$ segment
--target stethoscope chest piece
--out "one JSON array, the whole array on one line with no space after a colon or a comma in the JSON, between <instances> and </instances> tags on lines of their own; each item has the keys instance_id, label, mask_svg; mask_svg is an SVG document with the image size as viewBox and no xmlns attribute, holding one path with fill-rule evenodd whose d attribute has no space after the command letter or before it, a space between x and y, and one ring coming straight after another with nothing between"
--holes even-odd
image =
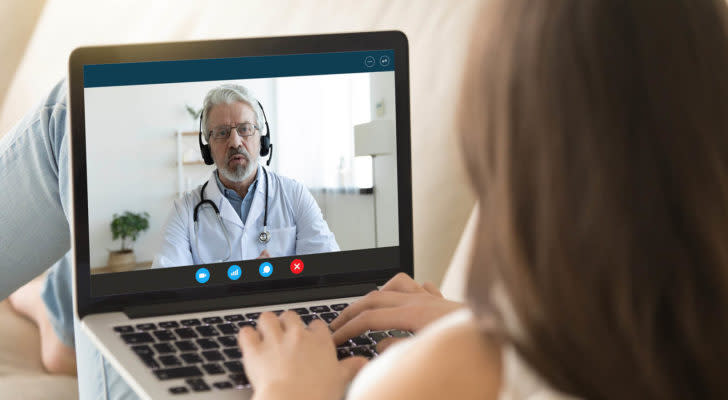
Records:
<instances>
[{"instance_id":1,"label":"stethoscope chest piece","mask_svg":"<svg viewBox=\"0 0 728 400\"><path fill-rule=\"evenodd\" d=\"M270 233L266 230L263 230L259 235L259 241L262 243L267 243L270 241L271 237Z\"/></svg>"}]
</instances>

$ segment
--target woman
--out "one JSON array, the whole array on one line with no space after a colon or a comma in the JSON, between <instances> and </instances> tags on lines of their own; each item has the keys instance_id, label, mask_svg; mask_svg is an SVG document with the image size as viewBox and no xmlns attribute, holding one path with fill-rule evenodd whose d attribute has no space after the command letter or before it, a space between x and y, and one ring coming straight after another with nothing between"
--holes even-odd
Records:
<instances>
[{"instance_id":1,"label":"woman","mask_svg":"<svg viewBox=\"0 0 728 400\"><path fill-rule=\"evenodd\" d=\"M409 343L397 345L366 367L353 384L348 398L407 399L523 398L535 394L596 399L728 399L723 367L728 357L728 156L728 45L726 7L721 0L494 0L483 7L481 22L474 33L461 104L461 141L473 186L479 198L479 223L468 291L469 311L459 311L430 326ZM308 331L293 314L264 314L257 330L243 329L239 335L247 371L259 399L338 399L344 395L347 383L363 361L353 359L340 366L333 355L333 345L323 324L312 324ZM371 322L372 312L392 316L399 305L429 301L428 311L440 306L440 299L405 279L400 280L410 288L374 294L356 305L333 325L340 331L357 319ZM423 315L399 314L399 318L427 318Z\"/></svg>"},{"instance_id":2,"label":"woman","mask_svg":"<svg viewBox=\"0 0 728 400\"><path fill-rule=\"evenodd\" d=\"M334 340L320 321L306 329L295 314L261 314L258 330L245 329L239 334L246 368L257 398L340 399L364 359L336 360L332 343L382 323L419 331L417 337L392 347L358 374L347 396L352 399L532 398L639 399L728 399L723 366L728 357L728 322L724 315L728 310L728 168L728 46L725 3L718 0L490 0L482 11L481 24L476 28L463 88L461 140L473 186L479 198L479 222L465 311L445 301L433 290L399 275L382 290L353 305L334 323ZM51 193L61 179L61 200L65 199L62 173L32 178ZM61 128L41 136L49 151L64 145L53 133ZM0 165L11 159L12 151L0 148ZM62 121L51 118L41 126L62 125ZM13 246L0 242L0 254ZM0 220L16 217L6 212ZM18 134L18 142L30 136Z\"/></svg>"}]
</instances>

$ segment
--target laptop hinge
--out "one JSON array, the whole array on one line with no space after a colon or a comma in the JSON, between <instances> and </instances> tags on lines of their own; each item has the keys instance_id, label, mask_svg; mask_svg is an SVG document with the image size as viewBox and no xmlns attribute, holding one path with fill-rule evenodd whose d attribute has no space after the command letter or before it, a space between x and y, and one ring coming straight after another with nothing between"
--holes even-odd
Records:
<instances>
[{"instance_id":1,"label":"laptop hinge","mask_svg":"<svg viewBox=\"0 0 728 400\"><path fill-rule=\"evenodd\" d=\"M129 318L140 318L156 316L210 311L234 308L260 306L297 302L361 296L377 288L376 283L318 288L287 290L280 290L251 294L210 299L188 300L126 307L123 311Z\"/></svg>"}]
</instances>

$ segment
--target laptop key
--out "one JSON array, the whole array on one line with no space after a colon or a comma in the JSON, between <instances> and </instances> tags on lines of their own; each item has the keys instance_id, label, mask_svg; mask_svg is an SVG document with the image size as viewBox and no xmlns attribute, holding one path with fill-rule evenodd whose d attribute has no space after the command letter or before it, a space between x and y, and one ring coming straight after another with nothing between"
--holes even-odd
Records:
<instances>
[{"instance_id":1,"label":"laptop key","mask_svg":"<svg viewBox=\"0 0 728 400\"><path fill-rule=\"evenodd\" d=\"M132 333L122 334L121 337L127 344L134 344L151 343L156 342L150 334L145 332L140 333Z\"/></svg>"},{"instance_id":2,"label":"laptop key","mask_svg":"<svg viewBox=\"0 0 728 400\"><path fill-rule=\"evenodd\" d=\"M351 353L348 348L337 348L336 353L337 351L337 358L340 360L351 356Z\"/></svg>"},{"instance_id":3,"label":"laptop key","mask_svg":"<svg viewBox=\"0 0 728 400\"><path fill-rule=\"evenodd\" d=\"M233 374L229 375L230 379L232 380L234 385L238 387L241 387L249 385L249 381L247 377L244 372L243 373Z\"/></svg>"},{"instance_id":4,"label":"laptop key","mask_svg":"<svg viewBox=\"0 0 728 400\"><path fill-rule=\"evenodd\" d=\"M193 378L185 380L187 381L185 382L191 387L193 391L198 392L203 391L207 391L211 390L211 389L202 378Z\"/></svg>"},{"instance_id":5,"label":"laptop key","mask_svg":"<svg viewBox=\"0 0 728 400\"><path fill-rule=\"evenodd\" d=\"M201 339L199 339L196 341L198 345L201 349L205 350L212 349L216 349L220 347L220 345L215 341L211 339L205 338Z\"/></svg>"},{"instance_id":6,"label":"laptop key","mask_svg":"<svg viewBox=\"0 0 728 400\"><path fill-rule=\"evenodd\" d=\"M301 316L301 318L306 325L310 324L313 320L318 319L319 319L318 315L314 314L307 314L309 315L305 315Z\"/></svg>"},{"instance_id":7,"label":"laptop key","mask_svg":"<svg viewBox=\"0 0 728 400\"><path fill-rule=\"evenodd\" d=\"M158 357L159 361L160 362L166 367L181 366L182 362L174 355L163 355Z\"/></svg>"},{"instance_id":8,"label":"laptop key","mask_svg":"<svg viewBox=\"0 0 728 400\"><path fill-rule=\"evenodd\" d=\"M231 382L227 381L220 381L222 382L217 382L213 383L213 386L218 389L222 390L226 389L230 389L233 388L233 384Z\"/></svg>"},{"instance_id":9,"label":"laptop key","mask_svg":"<svg viewBox=\"0 0 728 400\"><path fill-rule=\"evenodd\" d=\"M369 349L365 347L352 347L351 349L351 353L356 356L363 356L369 358L370 358L374 357L374 353Z\"/></svg>"},{"instance_id":10,"label":"laptop key","mask_svg":"<svg viewBox=\"0 0 728 400\"><path fill-rule=\"evenodd\" d=\"M226 321L233 322L241 321L245 320L245 317L243 315L239 314L234 314L232 315L228 315L224 316L224 318Z\"/></svg>"},{"instance_id":11,"label":"laptop key","mask_svg":"<svg viewBox=\"0 0 728 400\"><path fill-rule=\"evenodd\" d=\"M257 325L256 321L254 320L248 320L246 321L242 321L237 323L240 328L247 326L256 327Z\"/></svg>"},{"instance_id":12,"label":"laptop key","mask_svg":"<svg viewBox=\"0 0 728 400\"><path fill-rule=\"evenodd\" d=\"M346 308L349 305L346 303L342 303L338 304L335 304L330 306L332 310L339 312Z\"/></svg>"},{"instance_id":13,"label":"laptop key","mask_svg":"<svg viewBox=\"0 0 728 400\"><path fill-rule=\"evenodd\" d=\"M368 335L370 339L371 339L376 343L378 343L386 338L391 337L386 332L380 331L373 331L375 332L370 332Z\"/></svg>"},{"instance_id":14,"label":"laptop key","mask_svg":"<svg viewBox=\"0 0 728 400\"><path fill-rule=\"evenodd\" d=\"M313 306L309 307L310 312L319 313L329 312L330 310L329 306L321 305L319 306Z\"/></svg>"},{"instance_id":15,"label":"laptop key","mask_svg":"<svg viewBox=\"0 0 728 400\"><path fill-rule=\"evenodd\" d=\"M202 365L203 369L209 374L212 375L221 374L225 372L221 365L216 363L208 363L210 364L206 364Z\"/></svg>"},{"instance_id":16,"label":"laptop key","mask_svg":"<svg viewBox=\"0 0 728 400\"><path fill-rule=\"evenodd\" d=\"M308 310L305 308L294 308L290 310L293 311L300 315L303 315L308 314Z\"/></svg>"},{"instance_id":17,"label":"laptop key","mask_svg":"<svg viewBox=\"0 0 728 400\"><path fill-rule=\"evenodd\" d=\"M187 393L190 391L186 388L188 387L181 386L177 386L179 387L175 387L169 388L169 392L172 394L182 394Z\"/></svg>"},{"instance_id":18,"label":"laptop key","mask_svg":"<svg viewBox=\"0 0 728 400\"><path fill-rule=\"evenodd\" d=\"M405 338L411 336L412 336L412 334L406 331L400 330L391 330L387 332L390 336L398 338Z\"/></svg>"},{"instance_id":19,"label":"laptop key","mask_svg":"<svg viewBox=\"0 0 728 400\"><path fill-rule=\"evenodd\" d=\"M140 357L143 363L148 367L152 369L156 369L160 367L159 363L155 360L154 356L150 354L143 354L145 355L140 355Z\"/></svg>"},{"instance_id":20,"label":"laptop key","mask_svg":"<svg viewBox=\"0 0 728 400\"><path fill-rule=\"evenodd\" d=\"M116 326L113 330L119 333L129 333L134 332L134 328L131 326Z\"/></svg>"},{"instance_id":21,"label":"laptop key","mask_svg":"<svg viewBox=\"0 0 728 400\"><path fill-rule=\"evenodd\" d=\"M217 325L217 329L223 334L225 335L229 335L234 334L238 332L238 329L234 324L230 323L224 323L226 324L221 324Z\"/></svg>"},{"instance_id":22,"label":"laptop key","mask_svg":"<svg viewBox=\"0 0 728 400\"><path fill-rule=\"evenodd\" d=\"M140 324L136 325L136 328L143 331L154 330L156 329L156 325L153 323L143 323L145 324Z\"/></svg>"},{"instance_id":23,"label":"laptop key","mask_svg":"<svg viewBox=\"0 0 728 400\"><path fill-rule=\"evenodd\" d=\"M218 351L216 350L206 350L208 351L203 351L201 354L207 361L212 362L219 361L223 361L224 359L223 355Z\"/></svg>"},{"instance_id":24,"label":"laptop key","mask_svg":"<svg viewBox=\"0 0 728 400\"><path fill-rule=\"evenodd\" d=\"M280 309L271 311L272 312L277 316L279 316L285 311L283 310Z\"/></svg>"},{"instance_id":25,"label":"laptop key","mask_svg":"<svg viewBox=\"0 0 728 400\"><path fill-rule=\"evenodd\" d=\"M166 330L159 330L153 332L154 336L160 341L164 342L165 341L169 341L176 340L176 336L170 331Z\"/></svg>"},{"instance_id":26,"label":"laptop key","mask_svg":"<svg viewBox=\"0 0 728 400\"><path fill-rule=\"evenodd\" d=\"M196 332L190 328L179 328L174 330L174 332L178 335L180 339L188 339L197 338L198 336Z\"/></svg>"},{"instance_id":27,"label":"laptop key","mask_svg":"<svg viewBox=\"0 0 728 400\"><path fill-rule=\"evenodd\" d=\"M196 353L185 353L180 355L180 358L187 364L203 363L203 359Z\"/></svg>"},{"instance_id":28,"label":"laptop key","mask_svg":"<svg viewBox=\"0 0 728 400\"><path fill-rule=\"evenodd\" d=\"M181 352L192 351L197 350L198 347L193 343L191 341L186 340L182 341L174 342L177 347Z\"/></svg>"},{"instance_id":29,"label":"laptop key","mask_svg":"<svg viewBox=\"0 0 728 400\"><path fill-rule=\"evenodd\" d=\"M202 318L202 321L207 324L218 324L223 323L223 319L220 317L204 317L206 318Z\"/></svg>"},{"instance_id":30,"label":"laptop key","mask_svg":"<svg viewBox=\"0 0 728 400\"><path fill-rule=\"evenodd\" d=\"M186 320L181 320L180 323L184 326L196 326L201 325L201 323L199 319L184 319Z\"/></svg>"},{"instance_id":31,"label":"laptop key","mask_svg":"<svg viewBox=\"0 0 728 400\"><path fill-rule=\"evenodd\" d=\"M179 327L179 323L175 321L166 321L164 322L157 323L160 328L168 329L177 328Z\"/></svg>"},{"instance_id":32,"label":"laptop key","mask_svg":"<svg viewBox=\"0 0 728 400\"><path fill-rule=\"evenodd\" d=\"M338 313L334 312L328 312L330 313L325 313L319 314L319 317L323 320L328 324L338 317Z\"/></svg>"},{"instance_id":33,"label":"laptop key","mask_svg":"<svg viewBox=\"0 0 728 400\"><path fill-rule=\"evenodd\" d=\"M223 350L223 352L228 358L233 359L238 359L242 357L242 355L241 351L237 348L228 348ZM230 372L234 372L236 371L232 371Z\"/></svg>"},{"instance_id":34,"label":"laptop key","mask_svg":"<svg viewBox=\"0 0 728 400\"><path fill-rule=\"evenodd\" d=\"M366 336L363 335L349 339L354 344L358 346L362 346L366 345L373 344L372 340Z\"/></svg>"},{"instance_id":35,"label":"laptop key","mask_svg":"<svg viewBox=\"0 0 728 400\"><path fill-rule=\"evenodd\" d=\"M199 326L195 328L196 330L201 336L206 337L218 336L221 334L214 328L216 327L212 326L206 325L208 326Z\"/></svg>"},{"instance_id":36,"label":"laptop key","mask_svg":"<svg viewBox=\"0 0 728 400\"><path fill-rule=\"evenodd\" d=\"M261 313L262 312L255 312L253 313L249 313L244 315L249 319L253 320L257 320Z\"/></svg>"},{"instance_id":37,"label":"laptop key","mask_svg":"<svg viewBox=\"0 0 728 400\"><path fill-rule=\"evenodd\" d=\"M162 369L155 370L154 373L158 379L162 380L177 379L181 378L198 377L203 375L202 371L196 366L184 366L186 367L181 367Z\"/></svg>"},{"instance_id":38,"label":"laptop key","mask_svg":"<svg viewBox=\"0 0 728 400\"><path fill-rule=\"evenodd\" d=\"M158 343L153 345L156 350L159 354L174 353L178 350L170 344L168 343Z\"/></svg>"},{"instance_id":39,"label":"laptop key","mask_svg":"<svg viewBox=\"0 0 728 400\"><path fill-rule=\"evenodd\" d=\"M223 363L226 368L232 373L240 373L244 372L243 364L239 361L229 361Z\"/></svg>"},{"instance_id":40,"label":"laptop key","mask_svg":"<svg viewBox=\"0 0 728 400\"><path fill-rule=\"evenodd\" d=\"M223 347L236 347L238 346L237 339L233 336L223 336L218 338L218 340Z\"/></svg>"},{"instance_id":41,"label":"laptop key","mask_svg":"<svg viewBox=\"0 0 728 400\"><path fill-rule=\"evenodd\" d=\"M131 349L137 354L141 356L144 355L153 355L154 351L147 345L139 345L137 346L132 346Z\"/></svg>"}]
</instances>

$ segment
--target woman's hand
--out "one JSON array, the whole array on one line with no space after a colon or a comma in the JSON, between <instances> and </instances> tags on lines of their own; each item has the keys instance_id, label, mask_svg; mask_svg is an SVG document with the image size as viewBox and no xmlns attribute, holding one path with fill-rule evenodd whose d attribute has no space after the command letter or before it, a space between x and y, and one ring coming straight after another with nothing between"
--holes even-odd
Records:
<instances>
[{"instance_id":1,"label":"woman's hand","mask_svg":"<svg viewBox=\"0 0 728 400\"><path fill-rule=\"evenodd\" d=\"M437 319L463 306L459 303L446 300L436 287L430 282L420 285L404 273L399 273L391 279L378 291L371 292L342 311L339 317L330 323L330 328L334 331L333 338L335 343L340 344L369 330L381 330L398 329L416 332ZM395 340L388 339L377 344L379 353Z\"/></svg>"},{"instance_id":2,"label":"woman's hand","mask_svg":"<svg viewBox=\"0 0 728 400\"><path fill-rule=\"evenodd\" d=\"M243 361L246 372L255 392L254 397L260 399L327 399L338 400L343 398L347 385L367 360L362 357L350 357L338 362L330 331L323 321L315 320L307 327L294 311L286 311L278 318L273 313L265 312L259 318L257 328L245 327L239 332L238 341L244 355Z\"/></svg>"}]
</instances>

